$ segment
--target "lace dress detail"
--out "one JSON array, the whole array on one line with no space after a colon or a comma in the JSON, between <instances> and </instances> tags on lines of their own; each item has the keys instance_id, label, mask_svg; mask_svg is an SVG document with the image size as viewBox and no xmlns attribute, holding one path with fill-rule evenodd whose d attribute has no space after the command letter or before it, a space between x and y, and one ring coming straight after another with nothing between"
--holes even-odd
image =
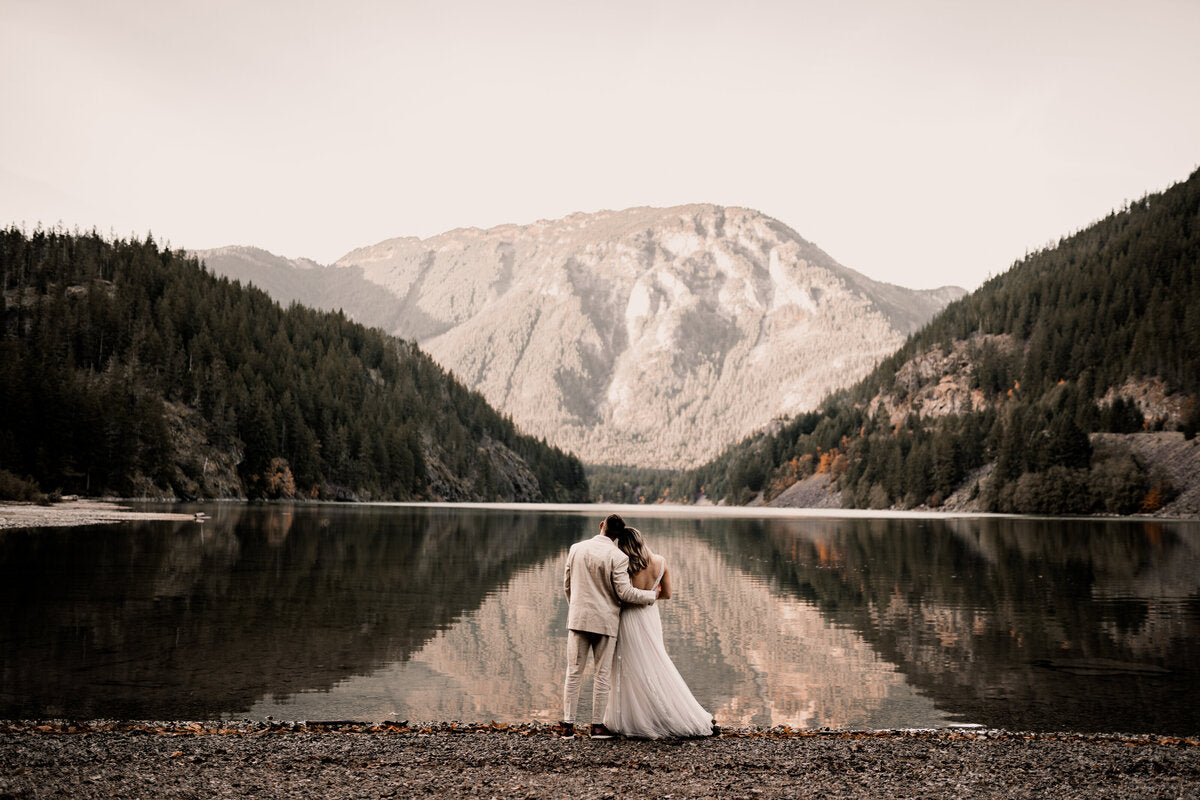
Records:
<instances>
[{"instance_id":1,"label":"lace dress detail","mask_svg":"<svg viewBox=\"0 0 1200 800\"><path fill-rule=\"evenodd\" d=\"M712 716L698 703L665 650L658 604L649 605L627 605L622 609L612 671L612 689L603 722L608 728L629 737L646 738L705 736L712 734ZM665 563L653 588L660 582L665 571Z\"/></svg>"}]
</instances>

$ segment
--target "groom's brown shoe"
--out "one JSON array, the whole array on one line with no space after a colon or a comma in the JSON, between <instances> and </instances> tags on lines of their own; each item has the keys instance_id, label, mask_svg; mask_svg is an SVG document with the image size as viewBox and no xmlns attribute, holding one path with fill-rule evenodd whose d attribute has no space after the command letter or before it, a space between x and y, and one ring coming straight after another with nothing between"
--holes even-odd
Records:
<instances>
[{"instance_id":1,"label":"groom's brown shoe","mask_svg":"<svg viewBox=\"0 0 1200 800\"><path fill-rule=\"evenodd\" d=\"M594 723L591 727L590 737L593 739L609 739L613 738L613 733L602 724Z\"/></svg>"},{"instance_id":2,"label":"groom's brown shoe","mask_svg":"<svg viewBox=\"0 0 1200 800\"><path fill-rule=\"evenodd\" d=\"M563 738L573 738L575 733L574 726L572 722L561 721L555 729L555 734Z\"/></svg>"}]
</instances>

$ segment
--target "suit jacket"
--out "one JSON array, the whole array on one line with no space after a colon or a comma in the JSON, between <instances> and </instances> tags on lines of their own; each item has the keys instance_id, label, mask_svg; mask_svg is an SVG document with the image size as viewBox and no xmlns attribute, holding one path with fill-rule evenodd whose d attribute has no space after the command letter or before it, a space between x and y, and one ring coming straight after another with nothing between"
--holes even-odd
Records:
<instances>
[{"instance_id":1,"label":"suit jacket","mask_svg":"<svg viewBox=\"0 0 1200 800\"><path fill-rule=\"evenodd\" d=\"M567 557L564 578L564 588L569 604L567 629L617 636L622 601L627 603L645 605L654 603L656 599L655 591L638 589L632 586L628 572L628 558L609 537L600 534L571 546Z\"/></svg>"}]
</instances>

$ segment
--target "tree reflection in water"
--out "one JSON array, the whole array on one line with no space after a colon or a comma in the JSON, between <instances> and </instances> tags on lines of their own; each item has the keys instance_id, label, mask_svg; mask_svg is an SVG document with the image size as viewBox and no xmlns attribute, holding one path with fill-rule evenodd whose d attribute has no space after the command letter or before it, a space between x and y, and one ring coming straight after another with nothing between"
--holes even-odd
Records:
<instances>
[{"instance_id":1,"label":"tree reflection in water","mask_svg":"<svg viewBox=\"0 0 1200 800\"><path fill-rule=\"evenodd\" d=\"M580 536L583 517L344 506L255 507L221 505L208 509L214 518L204 524L138 523L87 528L0 531L0 617L3 663L0 717L209 718L248 708L261 698L329 688L346 677L402 660L508 580L519 567L542 560Z\"/></svg>"},{"instance_id":2,"label":"tree reflection in water","mask_svg":"<svg viewBox=\"0 0 1200 800\"><path fill-rule=\"evenodd\" d=\"M918 520L882 519L744 521L725 529L702 526L737 563L765 566L777 591L810 601L832 622L857 631L920 690L958 720L1020 730L1109 730L1195 733L1200 727L1200 525L1193 523L992 518Z\"/></svg>"}]
</instances>

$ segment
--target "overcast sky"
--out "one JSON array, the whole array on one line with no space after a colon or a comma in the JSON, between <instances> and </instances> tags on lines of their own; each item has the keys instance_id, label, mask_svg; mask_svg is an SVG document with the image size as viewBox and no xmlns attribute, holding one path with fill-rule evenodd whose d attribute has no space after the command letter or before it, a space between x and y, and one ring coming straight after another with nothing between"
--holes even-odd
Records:
<instances>
[{"instance_id":1,"label":"overcast sky","mask_svg":"<svg viewBox=\"0 0 1200 800\"><path fill-rule=\"evenodd\" d=\"M243 243L328 264L351 249L398 235L430 236L456 227L532 222L580 211L705 202L754 208L782 221L842 263L875 278L917 288L954 283L971 289L1036 247L1095 221L1126 201L1185 179L1200 163L1200 1L790 2L487 0L480 2L146 1L0 0L0 223L79 226L196 249Z\"/></svg>"}]
</instances>

